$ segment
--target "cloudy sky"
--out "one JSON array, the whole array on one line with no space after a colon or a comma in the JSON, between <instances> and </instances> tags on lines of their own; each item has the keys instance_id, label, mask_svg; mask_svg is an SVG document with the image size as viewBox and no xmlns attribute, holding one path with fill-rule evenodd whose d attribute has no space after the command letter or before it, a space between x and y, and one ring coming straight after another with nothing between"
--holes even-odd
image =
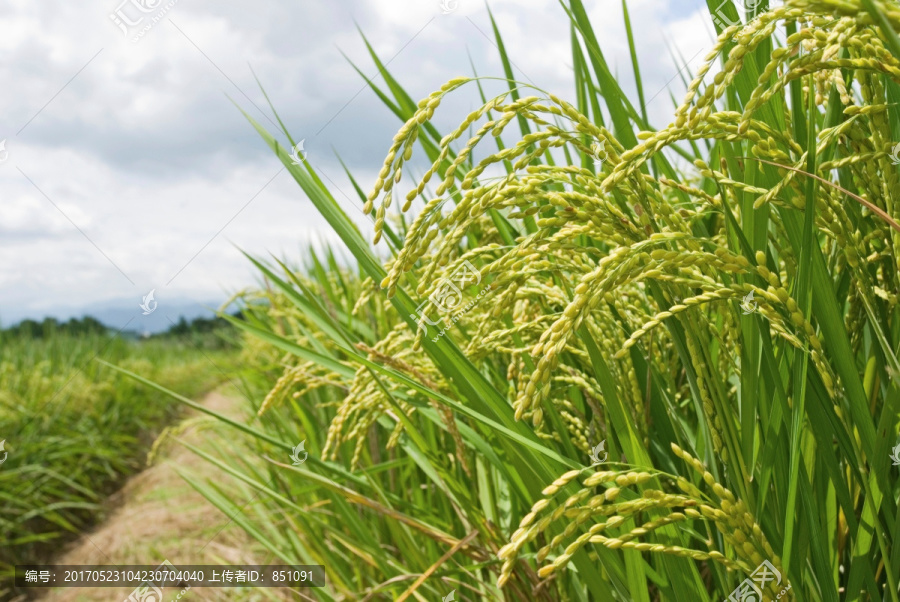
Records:
<instances>
[{"instance_id":1,"label":"cloudy sky","mask_svg":"<svg viewBox=\"0 0 900 602\"><path fill-rule=\"evenodd\" d=\"M161 307L168 301L218 302L254 281L254 273L238 250L300 260L307 244L332 241L327 226L232 103L236 103L274 130L254 70L295 139L304 139L310 162L333 184L335 196L351 205L352 190L336 157L340 155L365 189L371 185L399 123L362 81L349 60L380 82L357 28L362 30L390 70L416 99L425 96L450 78L471 74L469 55L480 75L502 75L484 1L466 0L443 0L256 0L93 0L89 2L6 0L0 8L0 139L6 145L0 152L0 323L111 303L136 310L142 296L154 288ZM652 123L669 124L672 108L667 84L680 99L683 88L668 45L676 47L693 70L711 45L712 28L704 0L629 0ZM570 99L572 84L567 17L556 0L492 0L490 4L520 79ZM607 59L627 91L634 90L620 0L585 0ZM463 94L442 110L439 124L456 125L473 107L474 97ZM355 209L349 209L368 233L372 225Z\"/></svg>"}]
</instances>

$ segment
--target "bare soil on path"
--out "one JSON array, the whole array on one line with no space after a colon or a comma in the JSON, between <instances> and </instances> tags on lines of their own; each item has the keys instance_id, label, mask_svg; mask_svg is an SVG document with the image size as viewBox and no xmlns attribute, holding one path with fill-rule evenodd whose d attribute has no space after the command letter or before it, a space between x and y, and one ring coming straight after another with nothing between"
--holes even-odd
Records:
<instances>
[{"instance_id":1,"label":"bare soil on path","mask_svg":"<svg viewBox=\"0 0 900 602\"><path fill-rule=\"evenodd\" d=\"M59 565L158 565L167 560L176 566L184 564L260 564L277 563L225 515L211 504L176 472L176 468L200 477L218 481L224 478L219 469L176 442L166 441L153 465L131 478L122 489L107 501L110 511L106 520L68 547L53 563ZM160 602L201 600L253 602L267 600L294 600L298 597L289 590L228 588L195 588L180 596L181 590L168 587L162 600L144 599L139 602ZM220 447L234 448L234 431L193 410L175 429L179 440L208 451L211 441ZM133 588L61 588L50 590L40 598L43 602L128 601ZM241 418L241 403L233 398L213 391L201 402L207 408L236 419Z\"/></svg>"}]
</instances>

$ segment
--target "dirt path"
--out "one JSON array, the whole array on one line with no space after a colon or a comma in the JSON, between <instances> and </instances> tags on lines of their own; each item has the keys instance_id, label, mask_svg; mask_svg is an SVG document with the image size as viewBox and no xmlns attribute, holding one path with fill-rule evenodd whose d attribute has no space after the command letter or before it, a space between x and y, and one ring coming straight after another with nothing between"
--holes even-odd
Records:
<instances>
[{"instance_id":1,"label":"dirt path","mask_svg":"<svg viewBox=\"0 0 900 602\"><path fill-rule=\"evenodd\" d=\"M218 469L183 446L171 441L163 445L153 465L130 479L124 487L108 501L112 511L103 523L70 546L53 564L158 565L167 560L174 564L267 564L270 560L247 535L182 479L174 468L229 485ZM179 439L197 447L209 449L211 445L232 448L235 444L234 431L193 411L177 428ZM277 590L257 590L197 588L184 594L179 600L233 600L249 602L259 600L290 600L290 593ZM69 588L53 590L40 599L45 602L126 601L134 588ZM212 392L202 402L206 407L234 418L240 418L240 403L218 392ZM167 602L177 599L182 590L170 589L164 591L164 600L146 599L140 602Z\"/></svg>"}]
</instances>

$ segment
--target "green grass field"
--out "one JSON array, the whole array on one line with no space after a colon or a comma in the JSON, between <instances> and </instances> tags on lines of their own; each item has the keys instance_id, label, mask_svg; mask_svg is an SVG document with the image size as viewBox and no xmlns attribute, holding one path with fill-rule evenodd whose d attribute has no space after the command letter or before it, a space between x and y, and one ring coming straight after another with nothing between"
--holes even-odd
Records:
<instances>
[{"instance_id":1,"label":"green grass field","mask_svg":"<svg viewBox=\"0 0 900 602\"><path fill-rule=\"evenodd\" d=\"M209 389L224 380L221 367L231 367L232 351L199 348L187 340L129 341L105 332L76 333L50 332L40 338L7 332L0 334L0 434L7 455L0 471L0 574L8 578L14 565L46 561L66 542L75 539L100 518L104 499L123 483L125 477L143 468L149 446L165 425L175 419L181 408L172 398L158 394L100 364L98 360L106 360L193 395ZM0 582L1 595L5 579Z\"/></svg>"}]
</instances>

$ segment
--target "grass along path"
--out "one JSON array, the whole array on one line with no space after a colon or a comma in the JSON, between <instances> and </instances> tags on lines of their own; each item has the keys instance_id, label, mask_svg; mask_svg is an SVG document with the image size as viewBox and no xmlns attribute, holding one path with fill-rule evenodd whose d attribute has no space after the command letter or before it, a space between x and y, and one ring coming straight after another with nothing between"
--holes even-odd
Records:
<instances>
[{"instance_id":1,"label":"grass along path","mask_svg":"<svg viewBox=\"0 0 900 602\"><path fill-rule=\"evenodd\" d=\"M174 564L262 564L278 562L256 544L224 514L213 507L179 475L178 470L214 484L222 478L214 466L171 439L177 439L215 455L221 452L240 453L228 430L197 412L190 412L156 450L153 465L130 479L125 486L108 500L110 511L108 518L73 544L56 560L55 564L85 565L96 564L114 565L159 564L166 560ZM189 591L179 600L236 600L240 602L302 599L289 590L228 588L204 588ZM50 590L41 600L48 602L72 602L127 599L133 588L72 588ZM209 394L202 401L204 406L231 417L239 417L241 404L233 394L216 391ZM164 589L164 602L177 599L182 590ZM247 502L254 497L252 491L239 492ZM234 484L228 482L229 494L235 497Z\"/></svg>"}]
</instances>

